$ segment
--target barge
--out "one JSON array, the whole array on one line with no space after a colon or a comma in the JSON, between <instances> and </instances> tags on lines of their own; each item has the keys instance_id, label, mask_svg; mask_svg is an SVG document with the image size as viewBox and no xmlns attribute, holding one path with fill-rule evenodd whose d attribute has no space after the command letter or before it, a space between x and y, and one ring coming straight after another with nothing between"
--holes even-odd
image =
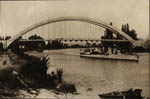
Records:
<instances>
[{"instance_id":1,"label":"barge","mask_svg":"<svg viewBox=\"0 0 150 99\"><path fill-rule=\"evenodd\" d=\"M80 54L80 57L95 58L101 59L105 59L118 60L125 60L138 61L138 56L132 55L127 55L123 54L117 55L113 54L109 55L99 54Z\"/></svg>"},{"instance_id":2,"label":"barge","mask_svg":"<svg viewBox=\"0 0 150 99\"><path fill-rule=\"evenodd\" d=\"M97 52L99 51L95 52L92 51L88 50L90 51L83 50L81 51L80 49L80 57L91 58L103 59L118 60L123 60L134 61L138 61L139 56L138 55L130 54L116 53L118 54L111 53L107 53Z\"/></svg>"}]
</instances>

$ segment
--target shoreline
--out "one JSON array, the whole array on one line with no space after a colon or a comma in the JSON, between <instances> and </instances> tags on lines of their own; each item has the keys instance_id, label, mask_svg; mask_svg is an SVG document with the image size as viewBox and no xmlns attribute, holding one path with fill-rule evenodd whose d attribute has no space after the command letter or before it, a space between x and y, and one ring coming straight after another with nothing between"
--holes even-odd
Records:
<instances>
[{"instance_id":1,"label":"shoreline","mask_svg":"<svg viewBox=\"0 0 150 99\"><path fill-rule=\"evenodd\" d=\"M81 94L82 93L88 94L88 96L94 96L92 95L93 94L89 95L88 92L91 93L102 93L114 91L118 90L127 89L134 87L139 87L136 83L136 81L134 85L134 83L130 83L131 81L127 82L129 83L124 85L124 83L119 81L119 79L115 81L109 81L109 79L101 79L101 76L99 76L99 80L96 81L96 83L94 78L93 81L91 78L93 78L91 75L91 77L87 75L87 77L82 73L81 74L79 73L75 73L72 71L68 72L68 70L67 69L68 76L66 78L67 81L70 81L78 84L80 85L76 85L78 86L82 85L87 83L89 83L89 85L87 85L81 88L82 87L77 87L77 90L79 90ZM59 54L55 57L63 57L63 55L66 55L66 57L75 57L75 59L79 57L75 56L74 55L75 54L77 54L75 53L81 49L63 49L59 50L51 50L47 51L49 50L43 52L45 56L46 54L51 55L52 55L51 57L53 57L53 55L57 54ZM147 76L149 71L146 69L146 71L145 71L144 67L149 68L147 67L145 66L148 66L147 59L143 61L145 63L146 63L142 69L137 69L141 71L138 72L141 73L141 76L140 76L136 79L137 83L139 83L141 87L142 85L143 91L145 93L142 93L144 96L149 97L149 87L148 89L149 84L147 84L148 82L147 83L142 81L140 81L140 79L143 80L140 77L143 75L147 75L146 76L144 80L149 81L149 79L147 79ZM143 63L142 64L141 60L143 57L147 57L148 56L147 53L138 53L140 56L140 61L138 63L136 62L129 62L127 65L131 63L135 65L136 64L139 64L135 67L138 68L140 67L138 66L142 66ZM92 88L92 91L87 91L88 87L88 86L93 86L94 84L95 83L95 87ZM116 62L120 64L124 63L123 64L129 61L118 61ZM94 62L100 61L102 61L98 59L96 60L91 59L93 60L90 61L96 61ZM77 83L78 79L80 80L78 81L83 83L82 84ZM82 59L80 60L84 60L88 61L90 59ZM126 66L120 66L121 69L121 67L126 68ZM33 55L36 53L29 53ZM59 65L55 65L55 63L53 64L57 67ZM87 82L86 81L85 83L86 77L87 79L88 77ZM134 66L130 66L132 70L132 68ZM71 79L72 76L75 79ZM113 61L111 62L115 63L115 61ZM73 53L73 55L72 55L71 53ZM109 61L110 63L111 61L111 60ZM133 74L133 75L137 76L134 74ZM108 86L106 87L104 87L104 86ZM90 90L91 87L89 87ZM58 58L53 58L56 59ZM77 79L77 80L73 80L76 79ZM69 52L70 50L71 52ZM106 59L105 61L107 61ZM78 64L77 62L76 64ZM126 72L125 74L127 74ZM102 89L102 85L103 87ZM42 53L41 54L42 56ZM40 57L40 54L39 55ZM79 76L76 76L77 75ZM69 76L71 77L68 77Z\"/></svg>"},{"instance_id":2,"label":"shoreline","mask_svg":"<svg viewBox=\"0 0 150 99\"><path fill-rule=\"evenodd\" d=\"M75 94L67 94L67 97L70 98L79 98L83 97L90 98L99 99L99 98L98 94L103 93L119 90L124 89L122 88L118 88L123 84L116 83L118 82L110 81L108 84L107 79L99 79L99 80L95 82L95 78L91 77L93 76L86 75L75 73L70 73L66 71L65 70L64 79L65 81L70 83L74 83L75 84L77 88L77 92L80 94L76 95L78 94L73 95ZM38 89L39 92L38 95L34 95L27 93L24 91L22 91L22 95L23 94L27 95L24 97L31 98L45 98L49 97L58 98L64 98L66 97L65 94L59 93L61 94L57 94L52 90L42 89ZM72 51L72 49L68 49L67 51L62 50L61 51L62 55L66 54L69 55L72 53L68 52L68 51ZM6 57L8 56L4 56L4 60L7 59L9 61ZM76 52L80 49L78 49L73 52ZM31 55L36 53L30 53ZM107 85L107 87L102 87L103 86L104 86ZM100 85L101 87L100 87L96 85ZM131 88L129 87L133 85L131 85L127 87ZM8 65L10 65L9 63L8 61ZM45 52L48 53L50 52ZM119 86L117 87L114 86ZM65 53L66 52L68 53Z\"/></svg>"}]
</instances>

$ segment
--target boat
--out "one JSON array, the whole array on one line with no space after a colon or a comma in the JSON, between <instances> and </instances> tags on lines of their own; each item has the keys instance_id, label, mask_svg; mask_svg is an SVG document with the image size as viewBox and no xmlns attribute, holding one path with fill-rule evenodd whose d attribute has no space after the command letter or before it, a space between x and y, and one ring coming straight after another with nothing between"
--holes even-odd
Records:
<instances>
[{"instance_id":1,"label":"boat","mask_svg":"<svg viewBox=\"0 0 150 99\"><path fill-rule=\"evenodd\" d=\"M101 94L99 94L99 97L102 99L143 99L145 98L141 96L142 90L141 88L131 88L126 90L120 91L115 91Z\"/></svg>"},{"instance_id":2,"label":"boat","mask_svg":"<svg viewBox=\"0 0 150 99\"><path fill-rule=\"evenodd\" d=\"M110 55L104 54L80 54L80 57L93 58L105 59L118 60L125 60L138 61L138 56L131 55L119 54L121 55L109 54Z\"/></svg>"},{"instance_id":3,"label":"boat","mask_svg":"<svg viewBox=\"0 0 150 99\"><path fill-rule=\"evenodd\" d=\"M94 51L94 53L90 51L83 51L83 49L80 53L80 57L91 58L104 59L117 60L125 60L134 61L138 61L139 56L137 55L126 54L120 53L115 54L109 53L96 52L96 54Z\"/></svg>"}]
</instances>

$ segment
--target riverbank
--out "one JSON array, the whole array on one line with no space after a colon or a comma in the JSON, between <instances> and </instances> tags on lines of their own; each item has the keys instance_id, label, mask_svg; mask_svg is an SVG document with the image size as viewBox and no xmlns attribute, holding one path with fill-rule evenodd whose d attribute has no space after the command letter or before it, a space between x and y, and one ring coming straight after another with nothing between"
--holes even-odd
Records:
<instances>
[{"instance_id":1,"label":"riverbank","mask_svg":"<svg viewBox=\"0 0 150 99\"><path fill-rule=\"evenodd\" d=\"M98 94L103 93L120 90L138 87L143 89L142 96L149 97L149 54L145 53L137 53L140 55L139 60L139 62L125 61L106 60L94 59L80 58L79 54L80 50L81 49L63 49L59 50L50 50L44 51L41 53L34 52L30 52L27 54L38 56L47 55L49 56L51 60L50 62L54 67L58 67L66 69L65 70L64 77L65 81L76 84L77 90L79 94L80 92L80 96L87 97L85 96L98 98Z\"/></svg>"},{"instance_id":2,"label":"riverbank","mask_svg":"<svg viewBox=\"0 0 150 99\"><path fill-rule=\"evenodd\" d=\"M66 94L52 90L45 89L43 88L39 88L36 90L32 90L32 93L30 93L25 90L19 90L19 96L17 97L28 98L79 98L87 98L91 99L92 98L96 99L95 98L99 99L99 98L98 94L103 93L114 91L131 88L134 87L139 87L143 89L142 97L143 96L148 97L149 95L149 74L148 65L149 65L148 61L149 61L146 57L149 55L145 54L139 54L141 55L139 63L129 62L112 61L102 60L104 61L98 60L93 60L81 58L78 55L78 53L79 49L67 49L63 50L53 50L41 52L42 53L36 52L28 52L28 54L35 56L43 56L48 55L49 58L50 56L50 64L57 68L64 68L65 72L64 73L63 80L69 83L75 84L75 85L77 89L77 94L69 94L71 93ZM10 61L14 59L14 58L10 60L10 58L6 55L0 58L2 61L0 61L1 65L1 69L2 68L9 66L16 66L16 63ZM17 57L17 62L18 64L23 63L26 61L20 60ZM4 61L7 60L6 64L5 62ZM3 67L4 62L5 64ZM11 56L14 57L16 56Z\"/></svg>"},{"instance_id":3,"label":"riverbank","mask_svg":"<svg viewBox=\"0 0 150 99\"><path fill-rule=\"evenodd\" d=\"M3 98L8 98L12 97L21 98L36 98L41 97L46 98L53 97L58 98L56 97L65 95L66 98L66 95L63 91L67 90L66 93L70 93L74 94L75 90L75 89L71 89L70 91L69 87L74 88L74 85L72 84L66 83L63 79L63 83L59 81L63 78L59 77L63 74L61 74L61 69L58 68L57 71L53 71L57 73L53 75L51 75L47 74L47 69L51 68L46 66L49 64L47 64L48 58L44 57L39 57L41 58L26 55L24 54L18 55L11 52L9 52L4 55L1 55L0 58L1 59L0 64L0 97ZM46 91L46 90L50 92L48 93L52 93L49 96L45 97L44 91ZM65 88L67 89L63 89L63 86L67 87ZM57 76L57 78L54 78L52 77ZM58 87L58 88L55 87L59 86Z\"/></svg>"},{"instance_id":4,"label":"riverbank","mask_svg":"<svg viewBox=\"0 0 150 99\"><path fill-rule=\"evenodd\" d=\"M86 98L84 97L89 98L90 98L92 97L85 94L81 94L77 92L76 94L68 93L65 94L65 93L57 91L52 89L53 90L42 88L34 89L30 89L29 87L30 92L26 89L12 90L11 92L11 96L10 94L9 96L10 92L8 93L6 90L6 95L4 97L2 94L2 97L8 98L10 97L25 98L82 98L80 97ZM14 54L10 54L10 52L8 56L7 54L0 57L1 61L0 62L0 69L3 70L1 69L6 69L12 67L19 68L17 67L23 64L27 62L26 61L20 58ZM68 76L67 75L69 74L65 74L66 77L64 77L64 81L65 79L67 83L74 83L69 81L69 80L67 81ZM18 72L17 70L16 73ZM10 57L11 55L11 59ZM1 75L3 75L2 73Z\"/></svg>"}]
</instances>

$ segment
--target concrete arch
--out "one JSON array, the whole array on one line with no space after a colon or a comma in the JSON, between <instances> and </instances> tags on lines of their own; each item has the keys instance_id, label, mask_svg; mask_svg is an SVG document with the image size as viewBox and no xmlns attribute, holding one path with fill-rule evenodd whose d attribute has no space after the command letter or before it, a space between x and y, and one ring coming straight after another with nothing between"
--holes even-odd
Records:
<instances>
[{"instance_id":1,"label":"concrete arch","mask_svg":"<svg viewBox=\"0 0 150 99\"><path fill-rule=\"evenodd\" d=\"M135 40L133 39L125 33L118 29L113 26L110 25L105 23L98 20L94 20L89 18L83 17L58 17L60 18L56 18L40 22L29 27L20 32L15 35L10 39L6 42L8 43L4 45L6 45L5 47L7 48L16 40L23 35L32 30L41 26L52 23L64 21L77 21L84 22L99 26L110 30L116 34L119 34L120 35L127 40L134 46L136 46Z\"/></svg>"}]
</instances>

